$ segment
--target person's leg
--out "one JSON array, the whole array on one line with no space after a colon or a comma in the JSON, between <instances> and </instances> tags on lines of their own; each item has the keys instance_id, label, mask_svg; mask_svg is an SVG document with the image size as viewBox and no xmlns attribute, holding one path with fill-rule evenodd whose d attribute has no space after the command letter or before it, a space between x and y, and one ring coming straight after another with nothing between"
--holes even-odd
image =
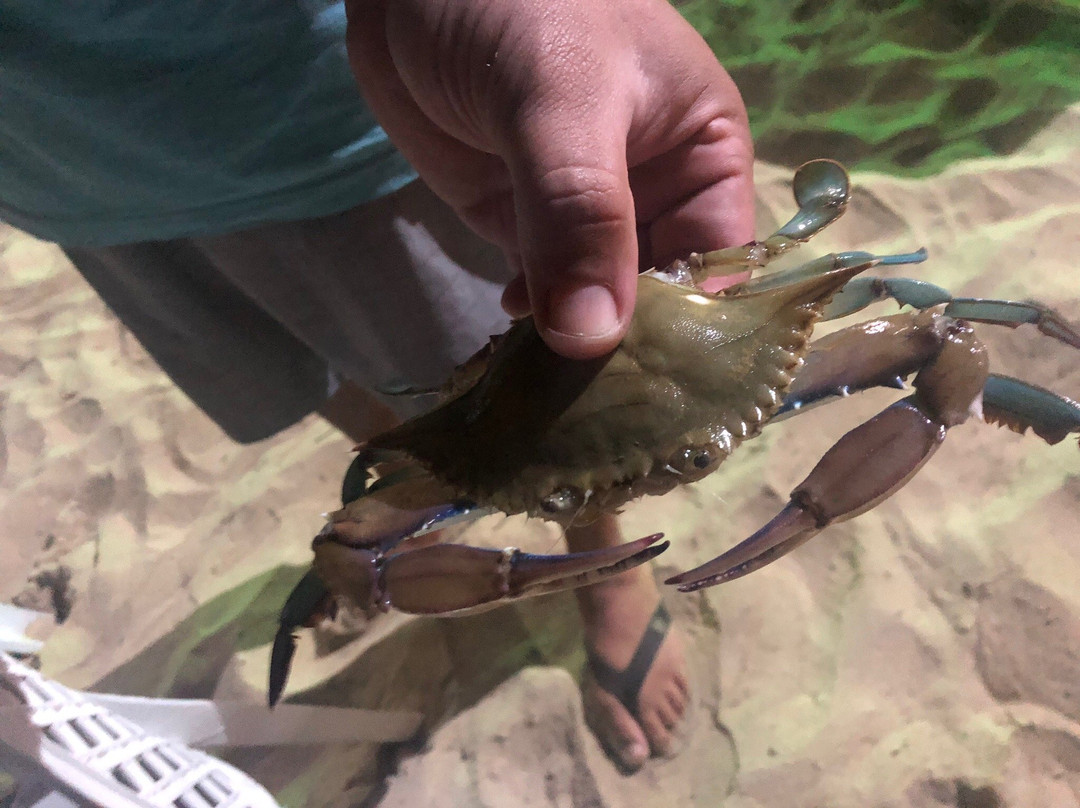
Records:
<instances>
[{"instance_id":1,"label":"person's leg","mask_svg":"<svg viewBox=\"0 0 1080 808\"><path fill-rule=\"evenodd\" d=\"M682 638L677 629L663 630L662 639L654 655L643 660L648 666L636 695L636 705L629 706L599 681L592 671L587 670L583 682L583 697L588 721L599 740L625 771L637 770L651 754L663 755L670 751L675 728L684 716L689 700L689 686ZM660 603L660 595L650 566L644 565L596 585L577 590L576 595L584 626L585 642L591 658L599 660L598 664L622 672L631 667ZM588 526L569 529L567 539L570 551L577 552L617 545L623 541L615 515L608 515Z\"/></svg>"},{"instance_id":2,"label":"person's leg","mask_svg":"<svg viewBox=\"0 0 1080 808\"><path fill-rule=\"evenodd\" d=\"M500 307L501 292L510 275L499 251L472 234L439 199L419 183L413 183L392 195L340 213L316 219L275 224L197 241L225 276L325 360L336 375L384 396L384 403L404 418L430 406L436 399L394 395L404 389L438 387L493 334L506 330L510 320Z\"/></svg>"},{"instance_id":3,"label":"person's leg","mask_svg":"<svg viewBox=\"0 0 1080 808\"><path fill-rule=\"evenodd\" d=\"M232 438L242 444L259 440L283 430L320 406L328 394L329 376L326 362L221 273L215 262L190 240L182 239L98 248L64 247L65 253L106 304L179 388Z\"/></svg>"},{"instance_id":4,"label":"person's leg","mask_svg":"<svg viewBox=\"0 0 1080 808\"><path fill-rule=\"evenodd\" d=\"M318 409L318 414L350 439L358 444L400 423L400 418L377 396L347 380L342 380L332 394Z\"/></svg>"}]
</instances>

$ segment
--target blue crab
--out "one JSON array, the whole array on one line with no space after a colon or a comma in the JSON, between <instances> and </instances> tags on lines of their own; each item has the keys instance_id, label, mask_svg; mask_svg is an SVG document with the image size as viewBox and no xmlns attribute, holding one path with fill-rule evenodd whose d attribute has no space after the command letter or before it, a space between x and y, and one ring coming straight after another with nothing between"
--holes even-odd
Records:
<instances>
[{"instance_id":1,"label":"blue crab","mask_svg":"<svg viewBox=\"0 0 1080 808\"><path fill-rule=\"evenodd\" d=\"M570 361L547 349L529 318L519 322L456 372L439 407L371 439L361 449L346 479L343 506L314 540L315 563L286 604L272 656L270 702L282 693L294 646L294 629L331 610L338 598L367 610L392 608L423 614L459 613L526 596L589 584L654 558L667 546L659 533L612 549L555 557L424 541L418 537L454 522L490 512L524 513L568 526L586 524L640 496L658 494L705 476L773 420L821 402L874 386L905 387L913 375L912 392L840 439L794 491L787 506L761 530L715 559L667 581L685 592L738 578L786 554L830 524L864 513L905 484L932 455L950 429L973 415L1055 443L1080 430L1080 404L1022 381L989 373L987 356L970 323L1035 324L1042 333L1080 349L1080 335L1063 318L1039 304L954 297L929 282L861 277L874 265L922 262L926 252L887 256L858 252L830 254L791 270L763 275L711 295L698 286L705 278L763 266L816 234L842 214L850 198L848 175L835 161L817 160L800 167L794 178L797 214L767 240L697 255L639 276L636 312L624 341L609 355L590 361ZM845 316L887 296L914 309L856 325L810 343L815 321Z\"/></svg>"}]
</instances>

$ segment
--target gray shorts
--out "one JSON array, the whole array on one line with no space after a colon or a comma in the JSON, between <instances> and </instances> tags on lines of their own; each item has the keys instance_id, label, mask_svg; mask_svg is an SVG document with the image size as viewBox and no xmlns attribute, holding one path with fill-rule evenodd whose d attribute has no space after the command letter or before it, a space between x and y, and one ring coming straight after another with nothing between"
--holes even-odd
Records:
<instances>
[{"instance_id":1,"label":"gray shorts","mask_svg":"<svg viewBox=\"0 0 1080 808\"><path fill-rule=\"evenodd\" d=\"M176 384L236 441L248 442L268 437L322 406L337 376L382 395L406 388L439 386L458 365L509 323L498 302L510 274L500 252L473 234L419 181L390 196L329 217L273 224L227 235L95 248L64 248L76 267ZM413 398L392 396L384 400L401 415L411 415L421 406Z\"/></svg>"}]
</instances>

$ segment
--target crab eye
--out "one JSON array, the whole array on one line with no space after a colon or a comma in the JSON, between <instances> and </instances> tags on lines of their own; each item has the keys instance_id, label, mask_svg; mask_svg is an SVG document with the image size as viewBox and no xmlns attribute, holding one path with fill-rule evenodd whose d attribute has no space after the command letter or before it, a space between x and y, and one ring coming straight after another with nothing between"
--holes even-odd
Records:
<instances>
[{"instance_id":1,"label":"crab eye","mask_svg":"<svg viewBox=\"0 0 1080 808\"><path fill-rule=\"evenodd\" d=\"M541 500L541 508L550 513L563 513L581 508L585 502L585 497L581 489L571 486L565 486L552 492Z\"/></svg>"},{"instance_id":2,"label":"crab eye","mask_svg":"<svg viewBox=\"0 0 1080 808\"><path fill-rule=\"evenodd\" d=\"M680 474L693 479L699 479L718 465L723 456L716 445L711 443L697 446L685 446L672 455L668 463L669 467Z\"/></svg>"}]
</instances>

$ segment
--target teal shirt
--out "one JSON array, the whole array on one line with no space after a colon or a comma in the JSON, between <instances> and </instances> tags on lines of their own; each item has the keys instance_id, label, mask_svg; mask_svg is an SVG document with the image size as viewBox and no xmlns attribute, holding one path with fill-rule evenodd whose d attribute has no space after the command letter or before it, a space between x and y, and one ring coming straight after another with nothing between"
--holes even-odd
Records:
<instances>
[{"instance_id":1,"label":"teal shirt","mask_svg":"<svg viewBox=\"0 0 1080 808\"><path fill-rule=\"evenodd\" d=\"M390 143L362 101L348 67L344 44L344 6L331 0L82 0L72 3L49 0L0 0L0 218L35 235L67 245L96 246L227 232L268 222L331 214L398 189L416 176Z\"/></svg>"}]
</instances>

